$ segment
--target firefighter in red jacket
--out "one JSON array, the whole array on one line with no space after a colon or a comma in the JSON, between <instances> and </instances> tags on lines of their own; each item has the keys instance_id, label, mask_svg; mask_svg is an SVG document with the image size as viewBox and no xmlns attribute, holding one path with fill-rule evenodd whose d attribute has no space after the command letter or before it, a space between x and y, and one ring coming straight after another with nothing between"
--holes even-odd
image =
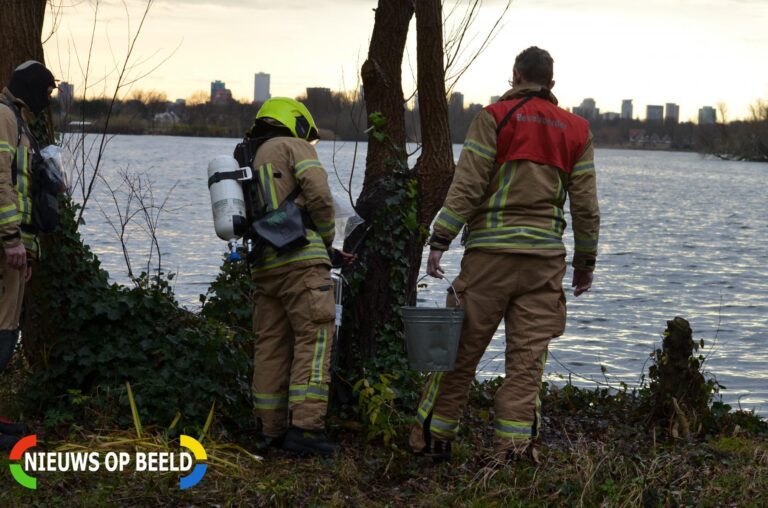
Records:
<instances>
[{"instance_id":1,"label":"firefighter in red jacket","mask_svg":"<svg viewBox=\"0 0 768 508\"><path fill-rule=\"evenodd\" d=\"M532 450L532 441L538 434L541 424L539 392L550 339L565 332L566 311L562 280L567 269L562 235L565 227L564 204L568 196L575 242L573 286L576 297L590 289L598 245L599 215L591 133L587 121L558 107L553 93L553 61L548 52L534 46L518 54L514 65L512 87L500 100L481 111L471 123L447 198L434 223L427 273L442 279L441 256L465 225L468 229L460 274L453 284L466 313L454 371L430 374L418 408L417 420L409 439L414 452L430 454L436 460L447 460L478 363L503 317L506 330L505 378L494 399L494 447L498 458L516 458Z\"/></svg>"}]
</instances>

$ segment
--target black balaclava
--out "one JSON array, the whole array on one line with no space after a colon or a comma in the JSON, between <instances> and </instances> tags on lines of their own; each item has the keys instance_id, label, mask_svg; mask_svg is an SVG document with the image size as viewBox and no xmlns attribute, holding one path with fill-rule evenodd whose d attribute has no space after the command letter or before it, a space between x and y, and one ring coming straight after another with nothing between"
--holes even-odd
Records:
<instances>
[{"instance_id":1,"label":"black balaclava","mask_svg":"<svg viewBox=\"0 0 768 508\"><path fill-rule=\"evenodd\" d=\"M8 88L15 97L25 102L32 112L37 115L49 105L50 100L48 90L49 86L56 86L53 74L42 63L32 60L25 62L15 69L8 84Z\"/></svg>"}]
</instances>

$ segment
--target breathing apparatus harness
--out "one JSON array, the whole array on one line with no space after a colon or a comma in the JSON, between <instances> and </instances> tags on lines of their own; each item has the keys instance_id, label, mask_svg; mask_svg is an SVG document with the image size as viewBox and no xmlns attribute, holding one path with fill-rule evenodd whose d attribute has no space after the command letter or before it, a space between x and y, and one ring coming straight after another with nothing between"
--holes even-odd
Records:
<instances>
[{"instance_id":1,"label":"breathing apparatus harness","mask_svg":"<svg viewBox=\"0 0 768 508\"><path fill-rule=\"evenodd\" d=\"M32 234L43 233L50 233L56 229L60 220L60 214L58 202L58 195L62 192L63 178L56 168L52 166L43 158L37 139L31 132L22 117L18 106L4 99L0 99L0 103L9 108L16 116L18 134L15 153L11 165L12 184L17 186L18 176L18 155L21 142L22 134L26 135L32 148L31 159L31 165L32 181L30 197L32 201L32 224L21 224L21 229Z\"/></svg>"},{"instance_id":2,"label":"breathing apparatus harness","mask_svg":"<svg viewBox=\"0 0 768 508\"><path fill-rule=\"evenodd\" d=\"M248 262L252 263L260 254L266 246L270 246L279 253L285 253L302 247L308 244L306 229L316 230L316 227L308 213L297 206L294 201L301 194L301 189L298 185L274 210L267 203L259 207L257 198L261 184L260 179L254 176L251 169L256 153L261 146L270 139L289 136L290 135L279 130L256 137L246 136L235 148L233 156L241 169L216 173L209 178L208 187L224 179L238 180L242 186L245 209L245 216L232 216L234 234L243 238Z\"/></svg>"}]
</instances>

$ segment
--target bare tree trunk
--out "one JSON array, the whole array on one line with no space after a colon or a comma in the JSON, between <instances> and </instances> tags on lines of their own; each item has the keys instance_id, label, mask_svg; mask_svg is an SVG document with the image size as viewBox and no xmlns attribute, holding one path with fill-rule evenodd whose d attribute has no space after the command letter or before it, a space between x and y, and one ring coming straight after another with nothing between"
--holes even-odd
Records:
<instances>
[{"instance_id":1,"label":"bare tree trunk","mask_svg":"<svg viewBox=\"0 0 768 508\"><path fill-rule=\"evenodd\" d=\"M454 164L448 118L448 108L445 85L442 20L442 6L440 0L419 0L416 7L417 45L417 83L420 106L419 110L421 126L422 150L415 168L419 181L421 201L420 206L419 221L425 228L429 226L442 205L451 181L454 170ZM416 264L416 271L420 265Z\"/></svg>"},{"instance_id":2,"label":"bare tree trunk","mask_svg":"<svg viewBox=\"0 0 768 508\"><path fill-rule=\"evenodd\" d=\"M384 129L390 140L382 142L373 138L369 138L366 163L366 170L361 195L357 203L358 211L367 220L378 204L376 189L378 182L387 174L387 161L393 157L392 143L400 152L401 160L405 161L405 103L402 86L402 63L409 25L414 12L414 0L380 0L376 10L374 26L368 56L361 69L366 110L368 113L379 112L387 119Z\"/></svg>"},{"instance_id":3,"label":"bare tree trunk","mask_svg":"<svg viewBox=\"0 0 768 508\"><path fill-rule=\"evenodd\" d=\"M44 63L44 56L41 38L47 0L1 0L0 5L0 54L0 88L6 85L14 69L20 64L27 60L33 59Z\"/></svg>"},{"instance_id":4,"label":"bare tree trunk","mask_svg":"<svg viewBox=\"0 0 768 508\"><path fill-rule=\"evenodd\" d=\"M367 112L381 112L388 119L382 131L389 137L383 141L371 136L369 140L365 179L361 196L357 204L358 211L373 227L370 233L372 246L364 251L362 255L366 276L363 284L356 288L352 304L353 325L343 328L343 356L347 369L359 367L355 360L378 360L376 364L392 366L391 357L402 345L395 343L377 343L378 338L396 321L396 301L413 306L416 296L416 282L420 268L425 232L441 205L449 186L454 167L448 122L448 107L446 98L443 44L443 20L440 0L398 1L380 0L368 59L363 65L362 72ZM414 13L416 14L419 106L422 129L422 152L415 168L400 179L416 178L419 188L415 224L419 231L405 231L396 225L382 226L376 214L386 207L393 187L383 184L393 172L388 166L395 157L406 168L404 102L401 81L401 68L408 27ZM396 260L377 249L393 245L387 235L398 235ZM402 189L405 182L401 181L394 189ZM381 354L390 356L389 360L382 360Z\"/></svg>"},{"instance_id":5,"label":"bare tree trunk","mask_svg":"<svg viewBox=\"0 0 768 508\"><path fill-rule=\"evenodd\" d=\"M369 136L366 166L363 188L356 207L360 215L371 223L387 197L381 184L387 175L392 172L389 161L397 157L404 165L407 158L405 148L405 117L401 75L401 68L409 24L414 12L414 0L380 0L376 10L374 27L367 59L361 69L366 109L369 113L380 112L387 120L382 130L389 138L381 141ZM353 327L346 328L342 342L344 367L353 369L360 366L354 363L361 356L370 360L376 353L376 337L383 325L391 320L391 304L393 297L389 275L393 260L373 250L367 250L361 253L367 268L367 277L351 304L355 318ZM375 225L369 236L388 235L387 231L377 231Z\"/></svg>"}]
</instances>

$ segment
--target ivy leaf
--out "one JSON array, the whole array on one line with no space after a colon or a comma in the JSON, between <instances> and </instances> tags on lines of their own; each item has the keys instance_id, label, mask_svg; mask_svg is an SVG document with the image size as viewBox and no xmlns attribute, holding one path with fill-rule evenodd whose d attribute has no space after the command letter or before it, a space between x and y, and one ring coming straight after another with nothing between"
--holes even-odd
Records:
<instances>
[{"instance_id":1,"label":"ivy leaf","mask_svg":"<svg viewBox=\"0 0 768 508\"><path fill-rule=\"evenodd\" d=\"M381 129L385 126L387 121L385 116L380 112L376 111L369 115L369 119L372 125L377 129Z\"/></svg>"}]
</instances>

